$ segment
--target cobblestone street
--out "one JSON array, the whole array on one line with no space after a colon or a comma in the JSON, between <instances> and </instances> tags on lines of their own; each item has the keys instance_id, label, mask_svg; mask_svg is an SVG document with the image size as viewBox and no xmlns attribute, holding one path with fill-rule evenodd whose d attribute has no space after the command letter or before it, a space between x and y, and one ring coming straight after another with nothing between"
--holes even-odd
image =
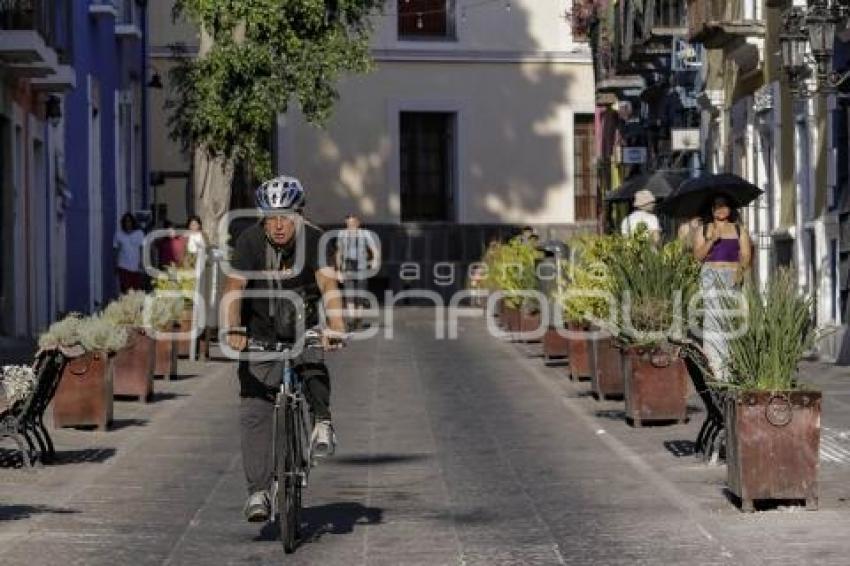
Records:
<instances>
[{"instance_id":1,"label":"cobblestone street","mask_svg":"<svg viewBox=\"0 0 850 566\"><path fill-rule=\"evenodd\" d=\"M305 500L306 540L292 557L285 557L274 533L243 521L241 514L245 493L237 432L237 386L231 362L180 362L181 379L158 383L155 401L147 405L122 401L115 405L116 425L110 432L62 430L54 434L61 461L31 473L11 467L12 451L4 444L0 483L0 563L12 565L217 564L622 564L846 564L850 523L850 390L847 370L810 363L802 369L824 392L824 437L821 466L821 509L813 513L791 507L745 515L724 497L725 467L701 465L690 453L703 414L695 396L690 424L632 429L622 421L622 402L598 402L588 395L588 384L568 382L564 368L543 366L539 345L506 343L488 335L480 314L462 318L459 340L435 340L431 309L397 309L393 339L380 336L328 357L334 379L333 405L340 446L336 456L315 470Z\"/></svg>"}]
</instances>

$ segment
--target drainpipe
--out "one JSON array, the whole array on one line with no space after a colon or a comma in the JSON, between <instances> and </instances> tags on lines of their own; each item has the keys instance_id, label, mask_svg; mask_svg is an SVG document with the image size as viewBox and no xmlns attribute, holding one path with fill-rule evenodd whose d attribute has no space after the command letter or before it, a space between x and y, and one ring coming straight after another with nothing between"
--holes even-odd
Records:
<instances>
[{"instance_id":1,"label":"drainpipe","mask_svg":"<svg viewBox=\"0 0 850 566\"><path fill-rule=\"evenodd\" d=\"M142 138L141 190L142 202L142 209L147 209L149 206L149 194L148 196L149 182L148 166L149 150L149 123L148 110L149 102L147 82L148 60L148 6L146 1L141 4L142 15L141 20L142 32L141 55L142 83L141 81L142 98L141 102Z\"/></svg>"}]
</instances>

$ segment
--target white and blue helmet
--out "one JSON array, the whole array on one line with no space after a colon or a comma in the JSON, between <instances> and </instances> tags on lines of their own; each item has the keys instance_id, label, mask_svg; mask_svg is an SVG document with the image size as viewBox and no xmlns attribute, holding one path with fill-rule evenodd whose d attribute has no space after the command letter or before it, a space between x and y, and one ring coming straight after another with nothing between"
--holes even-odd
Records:
<instances>
[{"instance_id":1,"label":"white and blue helmet","mask_svg":"<svg viewBox=\"0 0 850 566\"><path fill-rule=\"evenodd\" d=\"M303 209L305 202L305 192L301 183L297 178L288 176L280 176L264 182L256 191L255 196L257 206L263 211L288 210L297 212Z\"/></svg>"}]
</instances>

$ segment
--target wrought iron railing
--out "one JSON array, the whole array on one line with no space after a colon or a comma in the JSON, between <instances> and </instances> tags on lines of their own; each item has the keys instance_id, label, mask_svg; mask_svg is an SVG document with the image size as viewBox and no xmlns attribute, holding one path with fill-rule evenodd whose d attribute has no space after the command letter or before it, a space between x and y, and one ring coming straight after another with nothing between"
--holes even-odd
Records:
<instances>
[{"instance_id":1,"label":"wrought iron railing","mask_svg":"<svg viewBox=\"0 0 850 566\"><path fill-rule=\"evenodd\" d=\"M647 0L645 7L645 15L647 22L646 28L650 30L658 28L683 28L687 26L687 0Z\"/></svg>"}]
</instances>

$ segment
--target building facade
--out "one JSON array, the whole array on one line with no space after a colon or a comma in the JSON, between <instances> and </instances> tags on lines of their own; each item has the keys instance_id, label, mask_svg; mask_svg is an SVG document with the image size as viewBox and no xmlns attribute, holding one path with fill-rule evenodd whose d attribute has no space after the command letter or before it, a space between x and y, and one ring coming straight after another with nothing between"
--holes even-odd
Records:
<instances>
[{"instance_id":1,"label":"building facade","mask_svg":"<svg viewBox=\"0 0 850 566\"><path fill-rule=\"evenodd\" d=\"M91 312L116 295L117 290L112 247L120 216L127 212L140 212L148 208L146 153L147 120L144 115L146 103L146 87L149 80L145 54L146 27L144 2L133 0L87 0L73 3L77 86L66 95L65 157L70 198L66 213L67 246L65 251L74 268L65 270L67 310Z\"/></svg>"},{"instance_id":2,"label":"building facade","mask_svg":"<svg viewBox=\"0 0 850 566\"><path fill-rule=\"evenodd\" d=\"M64 269L64 256L56 253L64 239L64 212L67 199L66 170L62 156L64 151L63 96L76 85L73 71L75 31L73 25L71 0L33 1L14 0L0 4L0 186L0 273L0 336L28 337L43 329L64 306L64 284L56 275Z\"/></svg>"}]
</instances>

